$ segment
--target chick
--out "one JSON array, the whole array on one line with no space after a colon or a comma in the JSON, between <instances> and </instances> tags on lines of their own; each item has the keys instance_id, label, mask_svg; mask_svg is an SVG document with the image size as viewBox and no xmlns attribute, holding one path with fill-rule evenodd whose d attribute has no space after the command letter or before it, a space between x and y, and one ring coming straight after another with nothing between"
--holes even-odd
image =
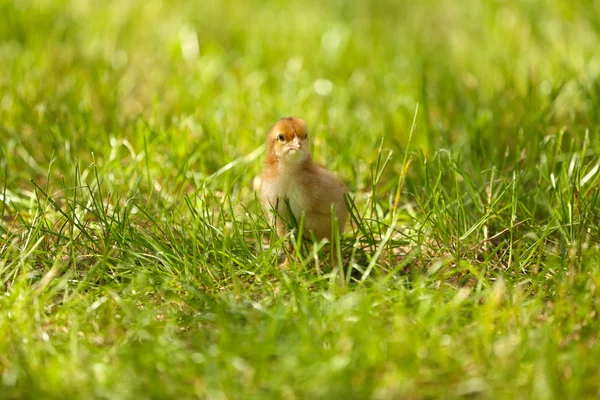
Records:
<instances>
[{"instance_id":1,"label":"chick","mask_svg":"<svg viewBox=\"0 0 600 400\"><path fill-rule=\"evenodd\" d=\"M278 236L286 235L287 222L295 219L299 225L304 216L304 238L310 238L312 234L317 239L332 239L332 207L338 222L340 234L342 234L349 214L343 198L347 190L343 183L332 173L325 168L316 164L311 157L309 146L309 137L305 121L294 117L281 118L272 128L267 135L267 153L264 165L261 188L262 201L267 211L276 211L274 215Z\"/></svg>"}]
</instances>

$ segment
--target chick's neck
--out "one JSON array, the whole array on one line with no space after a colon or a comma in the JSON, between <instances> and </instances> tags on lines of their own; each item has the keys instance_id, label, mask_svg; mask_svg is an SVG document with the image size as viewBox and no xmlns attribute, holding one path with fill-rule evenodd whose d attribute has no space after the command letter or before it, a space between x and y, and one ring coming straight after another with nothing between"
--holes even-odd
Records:
<instances>
[{"instance_id":1,"label":"chick's neck","mask_svg":"<svg viewBox=\"0 0 600 400\"><path fill-rule=\"evenodd\" d=\"M312 162L312 158L309 152L302 160L294 161L296 160L286 160L285 156L279 157L272 151L270 151L265 161L266 167L271 170L271 172L283 177L283 176L290 177L294 174L309 167Z\"/></svg>"}]
</instances>

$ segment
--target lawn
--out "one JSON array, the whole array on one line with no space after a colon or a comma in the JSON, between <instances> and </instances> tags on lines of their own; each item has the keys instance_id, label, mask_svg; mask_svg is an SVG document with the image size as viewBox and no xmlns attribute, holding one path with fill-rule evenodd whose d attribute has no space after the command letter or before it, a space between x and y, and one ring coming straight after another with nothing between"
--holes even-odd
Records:
<instances>
[{"instance_id":1,"label":"lawn","mask_svg":"<svg viewBox=\"0 0 600 400\"><path fill-rule=\"evenodd\" d=\"M390 399L453 398L579 399L600 397L600 51L600 3L591 0L453 1L264 1L0 0L0 398ZM286 268L279 268L280 253L294 237L279 239L273 232L252 184L262 170L266 132L280 117L302 116L310 127L313 158L337 173L350 189L351 220L337 247L343 256L342 268L331 264L321 244L301 243Z\"/></svg>"}]
</instances>

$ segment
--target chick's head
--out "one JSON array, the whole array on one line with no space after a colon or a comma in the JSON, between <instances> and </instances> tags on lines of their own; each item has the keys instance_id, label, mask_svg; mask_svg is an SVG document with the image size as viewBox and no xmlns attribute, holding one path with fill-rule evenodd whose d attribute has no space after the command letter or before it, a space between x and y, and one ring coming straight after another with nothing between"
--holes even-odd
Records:
<instances>
[{"instance_id":1,"label":"chick's head","mask_svg":"<svg viewBox=\"0 0 600 400\"><path fill-rule=\"evenodd\" d=\"M308 139L308 134L306 124L302 119L294 117L287 117L279 120L272 128L267 136L267 145L268 151L272 153L278 160L286 163L295 164L305 160L310 154Z\"/></svg>"}]
</instances>

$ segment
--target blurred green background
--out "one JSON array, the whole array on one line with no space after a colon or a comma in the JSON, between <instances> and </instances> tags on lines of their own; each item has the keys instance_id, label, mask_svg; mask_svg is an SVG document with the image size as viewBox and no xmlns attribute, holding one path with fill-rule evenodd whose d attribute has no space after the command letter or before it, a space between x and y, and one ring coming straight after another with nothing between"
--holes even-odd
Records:
<instances>
[{"instance_id":1,"label":"blurred green background","mask_svg":"<svg viewBox=\"0 0 600 400\"><path fill-rule=\"evenodd\" d=\"M519 154L519 137L532 143L565 127L572 138L582 138L586 127L597 135L600 62L597 49L600 26L600 6L595 1L477 1L443 2L365 1L245 2L27 1L1 2L0 50L1 136L14 186L33 176L45 176L51 159L56 157L55 172L68 175L72 158L89 163L93 151L97 162L110 156L111 140L128 140L137 152L143 151L143 139L156 148L152 165L175 174L184 162L197 173L210 174L234 159L247 155L261 144L265 133L275 120L289 114L306 118L315 134L316 159L325 160L356 188L365 186L359 170L371 162L382 137L387 148L403 151L417 102L420 107L415 145L427 155L441 148L460 149L485 167L508 151Z\"/></svg>"}]
</instances>

